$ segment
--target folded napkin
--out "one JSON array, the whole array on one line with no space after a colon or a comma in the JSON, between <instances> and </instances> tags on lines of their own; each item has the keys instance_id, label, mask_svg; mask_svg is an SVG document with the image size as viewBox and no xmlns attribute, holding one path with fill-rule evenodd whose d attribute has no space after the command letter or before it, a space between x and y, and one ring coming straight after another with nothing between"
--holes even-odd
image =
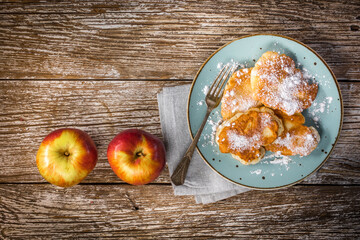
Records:
<instances>
[{"instance_id":1,"label":"folded napkin","mask_svg":"<svg viewBox=\"0 0 360 240\"><path fill-rule=\"evenodd\" d=\"M191 85L183 85L174 87L166 87L158 95L158 101L160 116L160 120L165 144L167 151L167 163L170 175L171 176L190 144L192 140L189 133L187 122L187 98ZM207 165L195 149L187 174L184 185L178 186L173 185L175 195L194 195L197 203L205 204L214 202L251 190L234 184L220 176Z\"/></svg>"}]
</instances>

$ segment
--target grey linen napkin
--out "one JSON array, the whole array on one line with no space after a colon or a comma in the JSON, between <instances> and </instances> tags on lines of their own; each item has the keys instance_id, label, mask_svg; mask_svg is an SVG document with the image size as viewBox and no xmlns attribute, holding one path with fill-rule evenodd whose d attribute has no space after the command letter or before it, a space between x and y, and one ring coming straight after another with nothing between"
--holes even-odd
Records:
<instances>
[{"instance_id":1,"label":"grey linen napkin","mask_svg":"<svg viewBox=\"0 0 360 240\"><path fill-rule=\"evenodd\" d=\"M166 156L170 177L173 172L185 153L191 141L187 123L187 98L191 85L184 85L173 87L166 87L157 95L160 115L160 120L165 143L167 150ZM184 185L178 186L173 185L175 195L194 195L197 203L205 204L214 202L248 191L248 189L232 183L223 178L213 171L204 161L196 149L190 164Z\"/></svg>"}]
</instances>

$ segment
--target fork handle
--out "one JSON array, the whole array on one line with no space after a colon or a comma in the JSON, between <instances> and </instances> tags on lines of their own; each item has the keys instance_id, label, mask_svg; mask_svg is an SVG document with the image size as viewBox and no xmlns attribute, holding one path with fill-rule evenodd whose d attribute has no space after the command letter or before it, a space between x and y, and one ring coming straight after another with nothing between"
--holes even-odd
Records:
<instances>
[{"instance_id":1,"label":"fork handle","mask_svg":"<svg viewBox=\"0 0 360 240\"><path fill-rule=\"evenodd\" d=\"M212 110L213 109L207 108L207 111L203 121L194 138L192 142L188 148L184 156L180 162L177 166L171 177L172 182L176 185L181 185L184 183L188 168L194 151L198 141L200 137L207 120Z\"/></svg>"}]
</instances>

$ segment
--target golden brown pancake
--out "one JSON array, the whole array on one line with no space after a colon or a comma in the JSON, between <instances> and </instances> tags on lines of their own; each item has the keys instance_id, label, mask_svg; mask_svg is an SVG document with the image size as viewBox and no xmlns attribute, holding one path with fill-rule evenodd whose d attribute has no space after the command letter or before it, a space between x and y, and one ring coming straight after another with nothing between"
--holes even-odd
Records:
<instances>
[{"instance_id":1,"label":"golden brown pancake","mask_svg":"<svg viewBox=\"0 0 360 240\"><path fill-rule=\"evenodd\" d=\"M278 53L269 51L263 54L256 63L251 73L251 87L254 95L254 99L258 100L268 107L280 110L289 115L302 112L304 109L309 108L316 97L318 90L318 85L308 83L304 78L300 70L296 68L295 63L292 59L284 54L280 55Z\"/></svg>"},{"instance_id":2,"label":"golden brown pancake","mask_svg":"<svg viewBox=\"0 0 360 240\"><path fill-rule=\"evenodd\" d=\"M265 153L265 148L263 147L273 142L283 131L283 126L282 122L274 113L271 109L264 107L259 108L253 108L244 113L238 113L231 118L223 122L218 128L216 134L216 140L222 153L229 153L243 164L247 165L251 164L255 164L261 160Z\"/></svg>"},{"instance_id":3,"label":"golden brown pancake","mask_svg":"<svg viewBox=\"0 0 360 240\"><path fill-rule=\"evenodd\" d=\"M252 94L250 76L252 68L245 68L237 71L233 73L233 74L229 79L225 87L224 93L223 97L221 101L221 114L224 119L228 119L235 115L236 113L240 112L244 112L254 107L258 107L262 105L261 102L257 101L253 99Z\"/></svg>"},{"instance_id":4,"label":"golden brown pancake","mask_svg":"<svg viewBox=\"0 0 360 240\"><path fill-rule=\"evenodd\" d=\"M310 154L317 146L320 140L320 136L316 129L312 127L308 127L303 125L305 123L305 119L302 114L298 113L294 114L293 116L289 116L284 113L280 111L275 111L276 115L282 119L284 125L285 131L272 143L266 146L266 150L274 152L279 152L283 155L297 155L306 156Z\"/></svg>"}]
</instances>

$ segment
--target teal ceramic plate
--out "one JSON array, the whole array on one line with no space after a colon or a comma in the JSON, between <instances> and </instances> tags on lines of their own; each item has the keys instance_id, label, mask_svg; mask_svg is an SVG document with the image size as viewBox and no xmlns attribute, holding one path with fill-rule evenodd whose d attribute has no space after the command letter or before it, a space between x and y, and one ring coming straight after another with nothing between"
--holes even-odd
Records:
<instances>
[{"instance_id":1,"label":"teal ceramic plate","mask_svg":"<svg viewBox=\"0 0 360 240\"><path fill-rule=\"evenodd\" d=\"M338 84L334 75L323 59L313 50L302 43L288 37L276 35L254 35L244 37L231 42L222 47L209 57L199 70L193 82L189 96L188 105L188 122L191 135L195 135L202 121L206 111L206 106L204 99L208 88L217 75L222 65L231 62L239 63L241 67L253 67L257 59L266 51L276 51L290 56L304 73L305 77L314 79L319 85L319 90L316 99L311 107L303 112L306 119L305 125L315 127L321 136L321 140L318 146L310 155L305 157L293 156L289 158L281 158L273 156L268 151L264 159L255 165L246 166L232 158L230 154L224 154L220 152L218 146L215 142L215 130L221 119L220 106L212 112L198 143L197 148L201 156L210 167L225 178L235 183L246 187L258 189L275 189L285 187L299 182L309 176L322 166L329 156L337 141L342 124L343 114L342 100Z\"/></svg>"}]
</instances>

